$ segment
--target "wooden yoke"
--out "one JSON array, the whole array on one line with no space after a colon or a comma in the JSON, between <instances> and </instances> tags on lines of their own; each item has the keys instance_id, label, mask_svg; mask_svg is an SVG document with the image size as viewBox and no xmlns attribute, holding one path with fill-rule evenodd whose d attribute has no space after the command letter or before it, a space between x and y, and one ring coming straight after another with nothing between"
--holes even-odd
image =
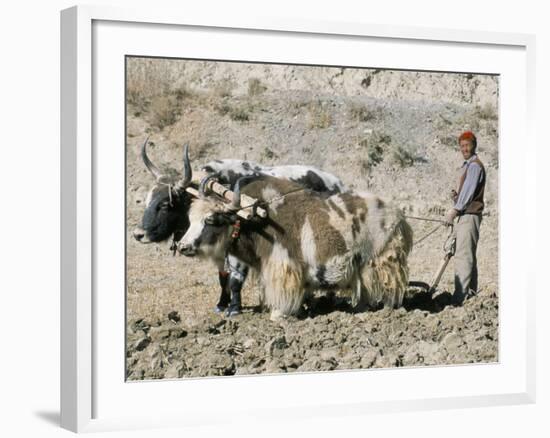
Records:
<instances>
[{"instance_id":1,"label":"wooden yoke","mask_svg":"<svg viewBox=\"0 0 550 438\"><path fill-rule=\"evenodd\" d=\"M245 206L236 212L236 214L246 220L250 220L255 214L263 218L267 217L267 211L264 209L259 207L255 207L257 200L244 194L241 194L241 205ZM223 185L211 179L206 185L205 190L213 192L230 202L233 202L234 193ZM193 182L199 184L201 180L210 174L203 171L193 171ZM192 195L198 198L199 196L199 191L191 187L187 187L185 190Z\"/></svg>"}]
</instances>

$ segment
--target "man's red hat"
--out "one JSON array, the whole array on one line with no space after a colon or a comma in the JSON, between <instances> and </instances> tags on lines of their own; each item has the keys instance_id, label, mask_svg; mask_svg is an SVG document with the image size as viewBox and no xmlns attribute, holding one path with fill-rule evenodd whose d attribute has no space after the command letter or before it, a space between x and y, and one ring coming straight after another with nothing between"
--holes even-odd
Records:
<instances>
[{"instance_id":1,"label":"man's red hat","mask_svg":"<svg viewBox=\"0 0 550 438\"><path fill-rule=\"evenodd\" d=\"M459 136L458 140L459 144L462 140L470 140L475 149L476 146L477 148L477 139L475 135L472 131L465 131Z\"/></svg>"}]
</instances>

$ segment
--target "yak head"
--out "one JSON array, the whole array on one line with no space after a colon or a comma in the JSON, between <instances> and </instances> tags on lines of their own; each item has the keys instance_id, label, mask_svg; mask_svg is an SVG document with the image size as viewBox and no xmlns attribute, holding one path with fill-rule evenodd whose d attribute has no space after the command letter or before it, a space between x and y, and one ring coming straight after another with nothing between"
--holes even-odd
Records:
<instances>
[{"instance_id":1,"label":"yak head","mask_svg":"<svg viewBox=\"0 0 550 438\"><path fill-rule=\"evenodd\" d=\"M188 144L184 148L184 172L181 178L164 174L152 163L147 154L147 147L148 139L146 139L141 148L141 154L143 162L155 179L155 183L148 192L145 203L145 208L142 218L141 225L136 227L133 232L134 238L142 243L160 242L169 239L172 235L176 241L184 235L190 225L188 215L191 198L185 190L191 181L192 173L188 153Z\"/></svg>"},{"instance_id":2,"label":"yak head","mask_svg":"<svg viewBox=\"0 0 550 438\"><path fill-rule=\"evenodd\" d=\"M203 256L218 260L222 260L230 247L232 240L237 238L240 232L241 220L236 213L242 208L240 202L241 184L246 180L250 180L250 177L243 177L238 180L233 188L233 201L228 204L214 197L207 197L204 193L204 184L199 189L200 198L193 200L189 212L189 228L178 244L178 249L180 253L189 257L197 256Z\"/></svg>"}]
</instances>

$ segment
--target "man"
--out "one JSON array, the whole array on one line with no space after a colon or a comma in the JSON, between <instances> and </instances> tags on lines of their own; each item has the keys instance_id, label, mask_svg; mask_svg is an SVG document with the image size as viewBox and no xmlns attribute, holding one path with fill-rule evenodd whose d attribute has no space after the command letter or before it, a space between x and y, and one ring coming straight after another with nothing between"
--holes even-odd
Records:
<instances>
[{"instance_id":1,"label":"man","mask_svg":"<svg viewBox=\"0 0 550 438\"><path fill-rule=\"evenodd\" d=\"M478 283L478 277L476 253L484 203L483 197L486 178L484 167L476 154L477 140L474 134L470 131L466 131L459 136L458 141L462 155L465 161L462 166L457 189L451 191L451 197L454 204L447 214L445 220L447 225L451 226L456 217L457 219L455 230L456 238L455 269L455 287L453 298L454 304L462 304L464 300L473 296L477 293Z\"/></svg>"}]
</instances>

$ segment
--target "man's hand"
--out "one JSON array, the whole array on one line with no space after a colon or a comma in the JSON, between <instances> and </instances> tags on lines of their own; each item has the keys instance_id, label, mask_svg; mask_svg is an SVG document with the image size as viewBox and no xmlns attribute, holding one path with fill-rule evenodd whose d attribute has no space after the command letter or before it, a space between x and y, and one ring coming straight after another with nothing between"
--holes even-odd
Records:
<instances>
[{"instance_id":1,"label":"man's hand","mask_svg":"<svg viewBox=\"0 0 550 438\"><path fill-rule=\"evenodd\" d=\"M452 226L454 220L458 214L458 212L456 209L452 208L447 212L447 213L445 217L445 225L448 226Z\"/></svg>"}]
</instances>

